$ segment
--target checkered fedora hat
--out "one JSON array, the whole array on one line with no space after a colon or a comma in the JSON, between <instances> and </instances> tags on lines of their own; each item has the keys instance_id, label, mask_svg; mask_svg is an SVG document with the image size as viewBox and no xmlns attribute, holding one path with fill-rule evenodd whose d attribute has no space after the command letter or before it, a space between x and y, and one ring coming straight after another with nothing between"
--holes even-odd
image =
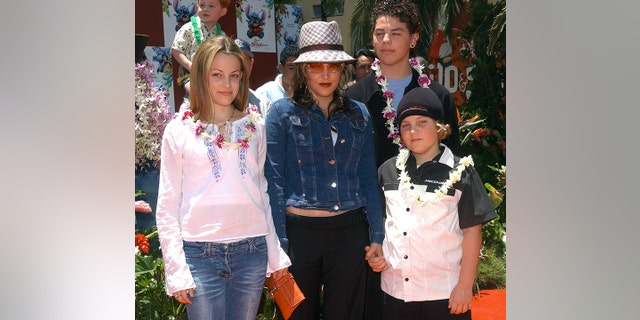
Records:
<instances>
[{"instance_id":1,"label":"checkered fedora hat","mask_svg":"<svg viewBox=\"0 0 640 320\"><path fill-rule=\"evenodd\" d=\"M300 56L292 63L321 62L351 62L357 60L345 52L342 43L342 37L340 33L339 26L336 21L327 22L323 21L311 21L303 25L300 32Z\"/></svg>"}]
</instances>

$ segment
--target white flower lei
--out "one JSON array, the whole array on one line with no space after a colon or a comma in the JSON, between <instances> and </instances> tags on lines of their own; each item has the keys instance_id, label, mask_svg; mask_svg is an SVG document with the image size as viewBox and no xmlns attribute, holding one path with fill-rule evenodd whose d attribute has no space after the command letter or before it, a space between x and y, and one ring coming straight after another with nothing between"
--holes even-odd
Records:
<instances>
[{"instance_id":1,"label":"white flower lei","mask_svg":"<svg viewBox=\"0 0 640 320\"><path fill-rule=\"evenodd\" d=\"M448 189L461 179L462 172L469 166L473 166L473 160L471 156L468 156L461 158L459 164L455 168L455 170L451 170L449 174L449 179L443 183L443 185L432 194L419 192L413 183L411 183L410 178L406 170L406 163L409 157L409 149L402 149L398 154L395 165L400 172L398 179L400 183L399 186L399 191L407 195L408 198L418 202L423 205L427 202L432 204L442 199L447 192Z\"/></svg>"},{"instance_id":2,"label":"white flower lei","mask_svg":"<svg viewBox=\"0 0 640 320\"><path fill-rule=\"evenodd\" d=\"M382 111L383 116L386 120L386 126L389 132L388 138L393 139L393 143L400 145L400 137L398 129L395 125L396 112L392 106L392 102L394 98L394 94L389 88L386 76L381 74L380 61L376 58L370 67L375 73L376 81L381 87L383 94L383 98L385 98L387 105ZM428 76L421 71L425 67L420 64L417 58L414 57L409 59L409 63L412 68L417 71L419 75L418 79L418 83L422 88L427 88L431 82Z\"/></svg>"},{"instance_id":3,"label":"white flower lei","mask_svg":"<svg viewBox=\"0 0 640 320\"><path fill-rule=\"evenodd\" d=\"M255 132L256 128L255 123L260 116L257 111L257 106L250 104L247 108L245 112L249 117L249 122L245 125L245 129L242 137L238 138L236 142L232 142L225 140L221 131L215 136L208 133L205 128L206 126L199 120L195 121L193 112L190 110L186 110L183 114L182 119L184 124L190 127L194 132L196 136L203 136L204 139L215 143L218 148L227 147L237 148L240 147L246 150L249 146L249 141Z\"/></svg>"}]
</instances>

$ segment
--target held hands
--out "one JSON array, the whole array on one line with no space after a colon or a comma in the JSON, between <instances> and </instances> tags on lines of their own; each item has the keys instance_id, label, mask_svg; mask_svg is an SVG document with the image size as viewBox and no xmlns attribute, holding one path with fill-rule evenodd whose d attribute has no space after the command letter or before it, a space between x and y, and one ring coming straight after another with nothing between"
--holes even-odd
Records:
<instances>
[{"instance_id":1,"label":"held hands","mask_svg":"<svg viewBox=\"0 0 640 320\"><path fill-rule=\"evenodd\" d=\"M190 288L190 289L183 290L179 290L179 291L173 293L173 295L178 302L185 304L192 304L192 303L189 297L194 297L194 288Z\"/></svg>"},{"instance_id":2,"label":"held hands","mask_svg":"<svg viewBox=\"0 0 640 320\"><path fill-rule=\"evenodd\" d=\"M377 243L372 243L371 246L366 246L365 249L366 255L365 253L365 258L368 262L373 271L378 272L384 271L387 267L386 259L384 258L381 245Z\"/></svg>"},{"instance_id":3,"label":"held hands","mask_svg":"<svg viewBox=\"0 0 640 320\"><path fill-rule=\"evenodd\" d=\"M459 314L464 313L471 310L473 295L472 288L470 287L467 288L459 284L454 287L451 293L448 306L451 314Z\"/></svg>"}]
</instances>

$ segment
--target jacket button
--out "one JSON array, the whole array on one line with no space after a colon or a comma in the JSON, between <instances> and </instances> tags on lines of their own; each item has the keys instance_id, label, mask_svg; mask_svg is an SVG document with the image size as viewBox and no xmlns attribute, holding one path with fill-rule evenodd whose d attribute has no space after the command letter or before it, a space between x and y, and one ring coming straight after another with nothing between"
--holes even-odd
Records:
<instances>
[{"instance_id":1,"label":"jacket button","mask_svg":"<svg viewBox=\"0 0 640 320\"><path fill-rule=\"evenodd\" d=\"M333 165L335 164L335 160L331 160L327 162L328 164Z\"/></svg>"}]
</instances>

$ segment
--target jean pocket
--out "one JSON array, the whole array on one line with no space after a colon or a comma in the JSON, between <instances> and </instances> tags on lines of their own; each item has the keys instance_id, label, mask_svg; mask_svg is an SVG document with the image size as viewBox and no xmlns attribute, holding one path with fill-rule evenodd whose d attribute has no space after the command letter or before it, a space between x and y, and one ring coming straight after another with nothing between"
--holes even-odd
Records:
<instances>
[{"instance_id":1,"label":"jean pocket","mask_svg":"<svg viewBox=\"0 0 640 320\"><path fill-rule=\"evenodd\" d=\"M205 245L201 243L189 242L185 241L183 244L183 248L185 255L185 257L194 258L198 258L203 257L206 255L206 251L204 246Z\"/></svg>"},{"instance_id":2,"label":"jean pocket","mask_svg":"<svg viewBox=\"0 0 640 320\"><path fill-rule=\"evenodd\" d=\"M266 238L263 236L259 237L252 238L252 240L250 243L250 251L253 252L267 252L267 249Z\"/></svg>"}]
</instances>

